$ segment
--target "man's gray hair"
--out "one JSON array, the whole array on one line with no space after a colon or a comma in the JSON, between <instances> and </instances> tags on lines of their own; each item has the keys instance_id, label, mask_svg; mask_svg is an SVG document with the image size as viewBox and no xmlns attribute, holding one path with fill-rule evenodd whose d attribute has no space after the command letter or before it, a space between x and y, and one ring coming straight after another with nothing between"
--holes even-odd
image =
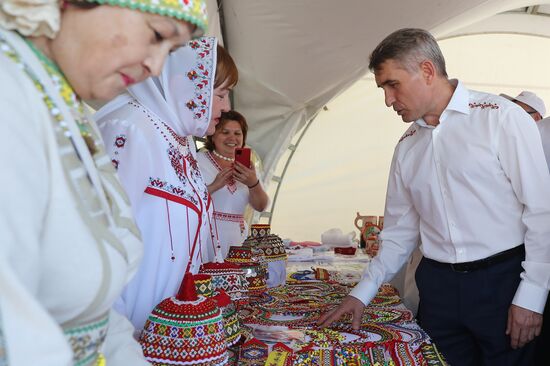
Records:
<instances>
[{"instance_id":1,"label":"man's gray hair","mask_svg":"<svg viewBox=\"0 0 550 366\"><path fill-rule=\"evenodd\" d=\"M397 61L407 70L412 72L416 72L423 61L428 60L432 61L439 75L447 77L445 62L443 55L434 37L428 31L421 29L405 28L396 31L385 38L374 50L370 56L369 69L372 71L377 71L384 62L391 59Z\"/></svg>"}]
</instances>

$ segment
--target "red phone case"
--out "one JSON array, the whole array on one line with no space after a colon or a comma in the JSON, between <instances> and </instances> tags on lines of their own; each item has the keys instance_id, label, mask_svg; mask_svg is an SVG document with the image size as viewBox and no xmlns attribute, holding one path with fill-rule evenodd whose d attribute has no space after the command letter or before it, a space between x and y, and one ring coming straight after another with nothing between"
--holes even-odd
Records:
<instances>
[{"instance_id":1,"label":"red phone case","mask_svg":"<svg viewBox=\"0 0 550 366\"><path fill-rule=\"evenodd\" d=\"M235 161L240 163L249 168L251 167L251 152L250 148L236 148L235 151Z\"/></svg>"}]
</instances>

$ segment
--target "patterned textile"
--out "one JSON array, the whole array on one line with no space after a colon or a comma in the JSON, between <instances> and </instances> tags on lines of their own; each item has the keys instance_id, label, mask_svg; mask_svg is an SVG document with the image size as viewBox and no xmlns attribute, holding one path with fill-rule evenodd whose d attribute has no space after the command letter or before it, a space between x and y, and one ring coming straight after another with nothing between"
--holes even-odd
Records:
<instances>
[{"instance_id":1,"label":"patterned textile","mask_svg":"<svg viewBox=\"0 0 550 366\"><path fill-rule=\"evenodd\" d=\"M54 89L60 95L55 95L45 82L23 59L16 49L4 36L0 35L0 52L16 63L29 78L40 95L51 118L52 130L60 155L59 157L69 183L66 194L74 197L73 205L77 206L82 220L93 229L94 245L107 245L116 250L128 261L128 245L141 245L138 239L139 234L127 214L126 197L122 192L110 163L106 156L101 142L89 120L83 104L57 66L29 42L27 44L35 54L50 79ZM106 315L93 322L83 322L79 319L93 313L97 308L90 307L71 322L71 328L64 327L66 337L72 349L74 365L79 366L99 362L104 359L99 351L103 346L109 321ZM105 294L99 291L92 302L102 303ZM0 366L6 355L3 348L0 334ZM105 277L99 286L110 286ZM126 239L121 239L120 233L127 231ZM74 122L68 119L69 112ZM107 223L112 224L113 232Z\"/></svg>"},{"instance_id":2,"label":"patterned textile","mask_svg":"<svg viewBox=\"0 0 550 366\"><path fill-rule=\"evenodd\" d=\"M260 253L255 249L251 247L244 247L230 246L226 261L236 264L243 270L247 281L248 281L248 293L250 297L259 296L266 290L267 286L266 282L267 270L267 265Z\"/></svg>"},{"instance_id":3,"label":"patterned textile","mask_svg":"<svg viewBox=\"0 0 550 366\"><path fill-rule=\"evenodd\" d=\"M273 350L268 357L269 365L292 365L296 366L325 365L374 365L411 366L446 365L445 361L431 342L430 338L416 323L411 312L404 307L395 288L387 284L382 286L372 303L364 309L360 330L354 330L351 325L351 317L345 317L328 328L318 329L316 323L320 315L337 306L350 291L350 286L329 281L315 281L306 279L292 281L283 286L271 289L240 310L243 324L252 326L287 327L296 331L301 331L306 336L301 340L295 340L292 344L293 351L290 362L279 351ZM308 275L314 278L316 273L309 270ZM264 357L257 351L259 356Z\"/></svg>"},{"instance_id":4,"label":"patterned textile","mask_svg":"<svg viewBox=\"0 0 550 366\"><path fill-rule=\"evenodd\" d=\"M250 247L253 251L257 252L259 257L267 264L268 270L267 285L269 288L283 285L286 281L286 266L287 254L282 239L276 235L270 233L270 225L266 224L255 224L251 226L251 234L243 243L243 247Z\"/></svg>"},{"instance_id":5,"label":"patterned textile","mask_svg":"<svg viewBox=\"0 0 550 366\"><path fill-rule=\"evenodd\" d=\"M264 343L255 338L251 339L240 346L239 365L248 366L264 366L268 356L268 346Z\"/></svg>"},{"instance_id":6,"label":"patterned textile","mask_svg":"<svg viewBox=\"0 0 550 366\"><path fill-rule=\"evenodd\" d=\"M73 356L74 366L81 366L88 365L93 363L98 364L98 362L102 357L100 351L107 335L108 321L109 319L107 314L96 321L74 327L75 328L64 329L64 333L73 351Z\"/></svg>"},{"instance_id":7,"label":"patterned textile","mask_svg":"<svg viewBox=\"0 0 550 366\"><path fill-rule=\"evenodd\" d=\"M217 303L222 313L223 324L225 332L226 342L228 346L233 345L240 340L241 335L239 318L234 304L229 296L223 289L219 289L214 292L214 288L212 280L212 276L205 274L198 274L193 276L194 281L197 294L208 298L212 297Z\"/></svg>"},{"instance_id":8,"label":"patterned textile","mask_svg":"<svg viewBox=\"0 0 550 366\"><path fill-rule=\"evenodd\" d=\"M245 304L248 300L248 282L246 281L244 272L238 265L228 262L221 263L212 262L201 265L199 272L200 273L211 275L213 284L215 289L222 289L230 296L232 300L238 304Z\"/></svg>"},{"instance_id":9,"label":"patterned textile","mask_svg":"<svg viewBox=\"0 0 550 366\"><path fill-rule=\"evenodd\" d=\"M202 274L198 274L193 276L194 281L197 294L205 297L208 298L213 296L214 287L212 282L212 278L210 275Z\"/></svg>"},{"instance_id":10,"label":"patterned textile","mask_svg":"<svg viewBox=\"0 0 550 366\"><path fill-rule=\"evenodd\" d=\"M206 2L203 0L78 0L118 6L161 15L171 17L189 22L195 25L205 33L208 23Z\"/></svg>"},{"instance_id":11,"label":"patterned textile","mask_svg":"<svg viewBox=\"0 0 550 366\"><path fill-rule=\"evenodd\" d=\"M268 224L255 224L251 225L251 236L254 237L259 237L266 236L271 234L270 229L270 225Z\"/></svg>"},{"instance_id":12,"label":"patterned textile","mask_svg":"<svg viewBox=\"0 0 550 366\"><path fill-rule=\"evenodd\" d=\"M145 328L141 335L140 340L146 359L156 365L225 365L228 359L222 315L214 300L199 296L197 301L180 301L173 297L164 300L154 309L145 324Z\"/></svg>"},{"instance_id":13,"label":"patterned textile","mask_svg":"<svg viewBox=\"0 0 550 366\"><path fill-rule=\"evenodd\" d=\"M251 226L251 235L244 241L243 246L246 246L256 248L265 259L266 262L279 261L286 261L287 257L286 251L282 239L278 236L270 233L270 225L264 224L255 224Z\"/></svg>"},{"instance_id":14,"label":"patterned textile","mask_svg":"<svg viewBox=\"0 0 550 366\"><path fill-rule=\"evenodd\" d=\"M222 313L225 331L226 341L229 347L235 344L240 340L241 334L239 316L233 303L230 303L229 305L222 307Z\"/></svg>"}]
</instances>

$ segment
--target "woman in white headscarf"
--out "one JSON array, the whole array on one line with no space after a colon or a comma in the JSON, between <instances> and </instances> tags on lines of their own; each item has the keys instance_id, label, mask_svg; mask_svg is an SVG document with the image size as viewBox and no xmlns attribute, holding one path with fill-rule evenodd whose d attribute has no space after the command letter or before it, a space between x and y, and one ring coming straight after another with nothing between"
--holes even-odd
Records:
<instances>
[{"instance_id":1,"label":"woman in white headscarf","mask_svg":"<svg viewBox=\"0 0 550 366\"><path fill-rule=\"evenodd\" d=\"M132 338L133 329L128 321L110 308L136 269L142 254L142 247L126 196L119 184L94 123L89 118L80 98L107 100L119 94L130 84L139 82L153 74L159 74L168 52L188 42L194 30L205 26L206 16L202 0L192 0L185 3L161 0L153 4L147 0L72 1L40 0L1 0L0 6L0 126L3 140L0 146L0 165L3 179L0 196L0 363L12 366L38 365L42 366L99 365L106 363L111 366L146 365L140 347Z\"/></svg>"},{"instance_id":2,"label":"woman in white headscarf","mask_svg":"<svg viewBox=\"0 0 550 366\"><path fill-rule=\"evenodd\" d=\"M190 135L201 137L213 133L223 111L229 110L229 91L236 84L238 75L234 62L224 49L216 45L216 38L206 37L191 42L185 47L171 54L159 78L153 78L129 88L127 92L102 108L95 115L110 156L131 202L133 211L145 245L145 257L135 278L130 282L116 306L119 311L127 316L138 330L142 329L146 319L155 306L165 298L175 295L186 271L197 273L200 263L214 260L215 228L209 214L212 210L211 199L196 162L196 148Z\"/></svg>"}]
</instances>

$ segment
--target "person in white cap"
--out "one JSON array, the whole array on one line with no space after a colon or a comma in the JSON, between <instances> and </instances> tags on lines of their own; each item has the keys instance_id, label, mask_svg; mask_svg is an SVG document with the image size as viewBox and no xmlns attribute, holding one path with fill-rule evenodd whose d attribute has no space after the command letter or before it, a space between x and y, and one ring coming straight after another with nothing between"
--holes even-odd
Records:
<instances>
[{"instance_id":1,"label":"person in white cap","mask_svg":"<svg viewBox=\"0 0 550 366\"><path fill-rule=\"evenodd\" d=\"M542 99L532 92L526 91L522 91L517 97L513 98L505 94L499 95L515 103L524 109L533 119L536 123L540 133L544 152L547 164L550 172L550 117L544 118L545 110L545 105ZM548 350L547 345L550 340L550 322L548 318L550 317L550 306L547 301L543 315L543 324L541 333L537 340L537 346L535 352L535 360L536 364L550 364L550 350Z\"/></svg>"},{"instance_id":2,"label":"person in white cap","mask_svg":"<svg viewBox=\"0 0 550 366\"><path fill-rule=\"evenodd\" d=\"M523 91L514 98L508 95L504 94L499 95L515 103L521 107L537 122L543 119L546 112L546 109L544 101L534 93L529 91Z\"/></svg>"},{"instance_id":3,"label":"person in white cap","mask_svg":"<svg viewBox=\"0 0 550 366\"><path fill-rule=\"evenodd\" d=\"M544 118L546 110L544 101L534 93L529 91L522 91L519 95L514 98L504 94L499 95L515 103L524 109L533 119L536 123L540 133L546 160L549 169L550 171L550 117Z\"/></svg>"}]
</instances>

